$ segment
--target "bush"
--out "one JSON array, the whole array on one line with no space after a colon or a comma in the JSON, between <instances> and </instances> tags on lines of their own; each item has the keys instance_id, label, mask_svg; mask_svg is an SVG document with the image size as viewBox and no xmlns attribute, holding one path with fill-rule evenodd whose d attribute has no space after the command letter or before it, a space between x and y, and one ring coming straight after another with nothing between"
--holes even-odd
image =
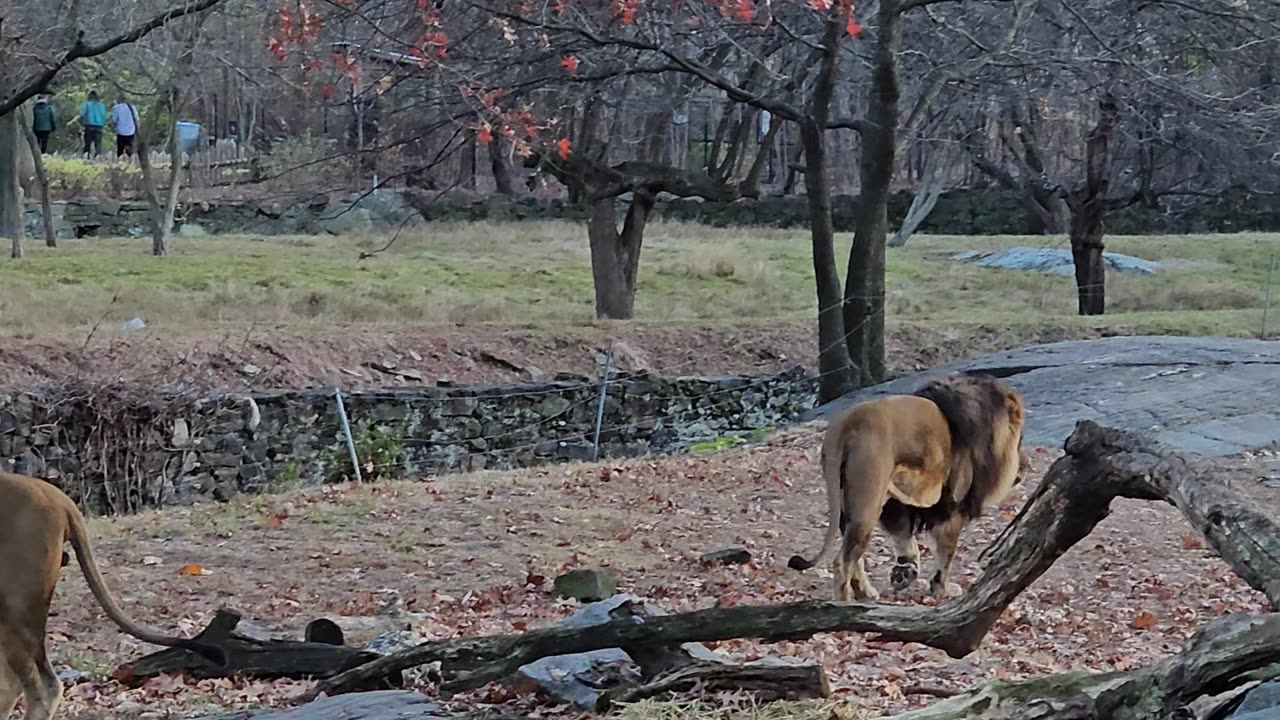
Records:
<instances>
[{"instance_id":1,"label":"bush","mask_svg":"<svg viewBox=\"0 0 1280 720\"><path fill-rule=\"evenodd\" d=\"M51 190L65 197L73 197L85 193L108 192L124 182L136 183L141 177L141 169L130 161L100 160L92 161L77 157L46 155L44 159L45 170L49 181Z\"/></svg>"},{"instance_id":2,"label":"bush","mask_svg":"<svg viewBox=\"0 0 1280 720\"><path fill-rule=\"evenodd\" d=\"M283 176L294 172L311 173L315 171L316 165L324 163L334 157L336 150L336 142L329 138L313 136L309 128L299 135L281 138L273 142L268 152L262 156L260 166L266 180Z\"/></svg>"}]
</instances>

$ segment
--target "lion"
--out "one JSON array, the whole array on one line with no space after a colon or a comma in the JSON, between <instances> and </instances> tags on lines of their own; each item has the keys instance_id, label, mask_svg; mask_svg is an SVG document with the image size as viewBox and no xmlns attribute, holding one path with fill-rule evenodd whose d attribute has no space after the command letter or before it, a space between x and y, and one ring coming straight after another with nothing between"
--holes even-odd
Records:
<instances>
[{"instance_id":1,"label":"lion","mask_svg":"<svg viewBox=\"0 0 1280 720\"><path fill-rule=\"evenodd\" d=\"M938 598L959 596L961 588L950 582L949 573L961 530L987 506L1000 503L1026 471L1028 460L1021 446L1025 413L1022 396L1004 381L985 375L955 375L929 382L911 395L892 395L857 404L829 425L825 435L820 459L828 497L829 523L820 554L811 562L796 554L787 565L802 571L833 557L837 532L843 537L840 551L834 562L834 598L838 601L879 599L866 574L863 557L876 521L891 537L897 558L890 577L893 592L905 591L919 576L920 560L915 535L928 530L935 542L936 568L930 582L930 592Z\"/></svg>"},{"instance_id":2,"label":"lion","mask_svg":"<svg viewBox=\"0 0 1280 720\"><path fill-rule=\"evenodd\" d=\"M122 610L106 586L92 555L83 515L71 499L55 486L28 476L0 472L0 720L7 718L21 695L26 701L25 720L48 720L52 718L62 697L62 686L49 661L45 641L48 612L61 567L66 564L65 542L71 545L92 594L108 616L122 631L146 642L167 647L181 647L205 654L205 649L186 639L167 635L133 621Z\"/></svg>"}]
</instances>

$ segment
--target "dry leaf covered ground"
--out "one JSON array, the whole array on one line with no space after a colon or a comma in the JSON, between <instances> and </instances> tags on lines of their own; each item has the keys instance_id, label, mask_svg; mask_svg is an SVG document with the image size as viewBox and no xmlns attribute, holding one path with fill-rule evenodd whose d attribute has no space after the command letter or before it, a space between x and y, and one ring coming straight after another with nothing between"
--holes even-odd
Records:
<instances>
[{"instance_id":1,"label":"dry leaf covered ground","mask_svg":"<svg viewBox=\"0 0 1280 720\"><path fill-rule=\"evenodd\" d=\"M812 552L822 537L824 500L815 464L817 439L811 429L707 456L678 456L444 477L432 480L329 487L91 522L104 571L132 614L162 626L194 631L221 605L236 608L255 623L296 638L307 621L324 614L371 615L380 589L395 589L417 616L413 628L427 638L516 631L549 624L573 611L574 603L552 599L549 578L569 567L609 565L628 590L672 610L821 597L830 592L826 573L787 571L786 558L796 551ZM1075 669L1103 671L1133 669L1177 650L1199 624L1227 613L1262 611L1265 603L1211 553L1171 506L1125 501L1088 539L1072 550L1006 612L980 650L962 661L922 646L870 642L854 633L765 646L745 640L720 644L719 650L747 660L771 652L818 660L827 667L839 698L859 713L921 705L930 699L911 694L913 684L960 689L990 677L1019 677ZM67 689L66 718L186 717L225 708L281 704L306 684L293 682L191 681L168 676L128 690L109 678L110 669L149 650L106 623L78 574L68 569L58 591L50 627L55 665L86 674ZM1039 449L1033 475L1007 503L969 529L957 564L963 584L973 580L976 555L1011 517L1056 454ZM525 716L571 711L534 707L534 699L492 688L454 700L465 706L516 702ZM748 566L705 569L696 562L700 553L728 544L745 544L756 556ZM869 564L875 583L884 587L890 554L879 536ZM919 585L915 595L893 602L927 602ZM190 563L198 564L207 574L191 574ZM1275 500L1267 490L1258 501Z\"/></svg>"}]
</instances>

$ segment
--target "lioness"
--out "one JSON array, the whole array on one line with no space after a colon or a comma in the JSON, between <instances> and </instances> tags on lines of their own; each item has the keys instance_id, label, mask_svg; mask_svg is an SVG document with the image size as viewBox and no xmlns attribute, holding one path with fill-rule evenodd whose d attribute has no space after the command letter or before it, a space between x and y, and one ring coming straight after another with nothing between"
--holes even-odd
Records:
<instances>
[{"instance_id":1,"label":"lioness","mask_svg":"<svg viewBox=\"0 0 1280 720\"><path fill-rule=\"evenodd\" d=\"M876 521L891 535L897 562L890 575L894 591L905 590L919 575L919 550L914 536L922 530L930 530L936 546L936 570L929 584L934 597L957 596L961 589L949 581L949 571L961 531L968 522L980 515L984 506L1000 502L1020 479L1028 461L1022 450L1024 407L1020 393L994 377L957 375L927 383L913 395L888 396L856 405L828 426L820 458L828 497L829 524L820 554L812 563L797 555L790 558L789 567L803 571L832 557L838 530L844 541L834 563L834 598L875 600L880 596L867 579L863 557Z\"/></svg>"},{"instance_id":2,"label":"lioness","mask_svg":"<svg viewBox=\"0 0 1280 720\"><path fill-rule=\"evenodd\" d=\"M169 647L186 647L200 652L189 640L166 635L132 621L121 609L107 588L93 558L82 513L62 491L47 482L24 476L0 472L0 720L7 718L21 695L26 701L25 720L50 720L61 698L62 686L47 657L45 638L48 611L64 558L63 545L70 542L90 590L110 619L123 631L146 642Z\"/></svg>"}]
</instances>

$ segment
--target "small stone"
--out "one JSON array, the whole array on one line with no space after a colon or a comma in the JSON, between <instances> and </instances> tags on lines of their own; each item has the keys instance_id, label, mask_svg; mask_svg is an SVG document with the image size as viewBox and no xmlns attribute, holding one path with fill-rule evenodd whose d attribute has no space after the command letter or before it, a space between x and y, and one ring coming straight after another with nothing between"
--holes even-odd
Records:
<instances>
[{"instance_id":1,"label":"small stone","mask_svg":"<svg viewBox=\"0 0 1280 720\"><path fill-rule=\"evenodd\" d=\"M554 589L557 597L575 599L581 602L597 602L613 596L617 591L617 580L609 569L576 569L559 576L554 581Z\"/></svg>"},{"instance_id":2,"label":"small stone","mask_svg":"<svg viewBox=\"0 0 1280 720\"><path fill-rule=\"evenodd\" d=\"M121 327L125 330L140 330L145 329L146 325L145 321L140 318L136 317L123 323Z\"/></svg>"},{"instance_id":3,"label":"small stone","mask_svg":"<svg viewBox=\"0 0 1280 720\"><path fill-rule=\"evenodd\" d=\"M189 445L191 440L189 426L186 420L182 418L177 418L174 422L173 432L171 438L171 444L175 447L180 448L184 448Z\"/></svg>"},{"instance_id":4,"label":"small stone","mask_svg":"<svg viewBox=\"0 0 1280 720\"><path fill-rule=\"evenodd\" d=\"M700 563L710 566L719 565L739 565L749 563L752 558L751 553L745 548L738 546L730 546L708 552L700 556Z\"/></svg>"},{"instance_id":5,"label":"small stone","mask_svg":"<svg viewBox=\"0 0 1280 720\"><path fill-rule=\"evenodd\" d=\"M178 236L190 238L206 236L208 233L201 225L194 223L185 223L178 228Z\"/></svg>"}]
</instances>

